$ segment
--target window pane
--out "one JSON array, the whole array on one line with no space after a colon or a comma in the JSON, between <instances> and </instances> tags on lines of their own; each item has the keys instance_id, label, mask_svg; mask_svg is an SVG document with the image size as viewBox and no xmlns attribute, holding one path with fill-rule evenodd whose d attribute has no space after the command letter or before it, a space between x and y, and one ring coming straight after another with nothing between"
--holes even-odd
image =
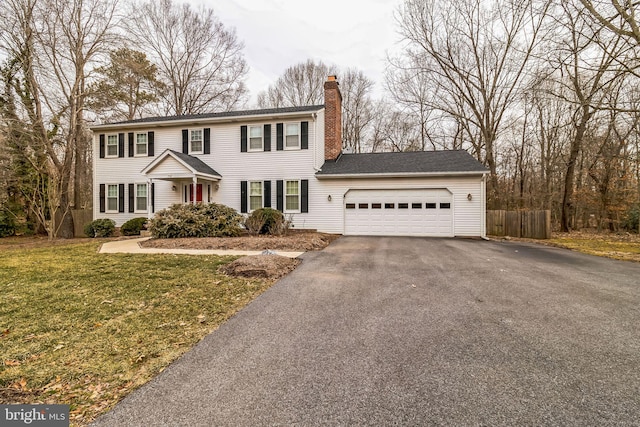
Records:
<instances>
[{"instance_id":1,"label":"window pane","mask_svg":"<svg viewBox=\"0 0 640 427\"><path fill-rule=\"evenodd\" d=\"M298 197L297 195L287 195L286 198L286 210L299 210Z\"/></svg>"},{"instance_id":2,"label":"window pane","mask_svg":"<svg viewBox=\"0 0 640 427\"><path fill-rule=\"evenodd\" d=\"M118 153L118 146L117 135L109 135L107 139L107 155L110 156L116 156Z\"/></svg>"},{"instance_id":3,"label":"window pane","mask_svg":"<svg viewBox=\"0 0 640 427\"><path fill-rule=\"evenodd\" d=\"M253 196L261 196L262 194L262 182L251 182L250 185L250 195Z\"/></svg>"},{"instance_id":4,"label":"window pane","mask_svg":"<svg viewBox=\"0 0 640 427\"><path fill-rule=\"evenodd\" d=\"M286 147L299 147L299 128L298 124L287 124L286 127L285 137L285 141Z\"/></svg>"},{"instance_id":5,"label":"window pane","mask_svg":"<svg viewBox=\"0 0 640 427\"><path fill-rule=\"evenodd\" d=\"M263 148L262 143L262 138L250 138L249 147L252 150L260 150Z\"/></svg>"},{"instance_id":6,"label":"window pane","mask_svg":"<svg viewBox=\"0 0 640 427\"><path fill-rule=\"evenodd\" d=\"M109 197L108 202L107 210L112 211L117 211L118 209L118 202L117 198L110 198Z\"/></svg>"},{"instance_id":7,"label":"window pane","mask_svg":"<svg viewBox=\"0 0 640 427\"><path fill-rule=\"evenodd\" d=\"M147 197L147 185L145 184L138 184L137 187L136 192L137 190L137 197Z\"/></svg>"},{"instance_id":8,"label":"window pane","mask_svg":"<svg viewBox=\"0 0 640 427\"><path fill-rule=\"evenodd\" d=\"M108 188L108 197L116 197L117 199L118 193L118 186L116 185L109 185Z\"/></svg>"},{"instance_id":9,"label":"window pane","mask_svg":"<svg viewBox=\"0 0 640 427\"><path fill-rule=\"evenodd\" d=\"M425 204L425 208L428 209L436 209L436 203L428 202Z\"/></svg>"},{"instance_id":10,"label":"window pane","mask_svg":"<svg viewBox=\"0 0 640 427\"><path fill-rule=\"evenodd\" d=\"M250 196L250 210L253 210L262 208L262 196L252 196L254 195Z\"/></svg>"},{"instance_id":11,"label":"window pane","mask_svg":"<svg viewBox=\"0 0 640 427\"><path fill-rule=\"evenodd\" d=\"M202 130L192 130L191 133L191 151L194 152L199 152L203 151L202 148Z\"/></svg>"},{"instance_id":12,"label":"window pane","mask_svg":"<svg viewBox=\"0 0 640 427\"><path fill-rule=\"evenodd\" d=\"M252 127L250 127L250 137L253 138L258 137L262 137L262 127L256 126Z\"/></svg>"},{"instance_id":13,"label":"window pane","mask_svg":"<svg viewBox=\"0 0 640 427\"><path fill-rule=\"evenodd\" d=\"M136 200L136 210L141 211L147 210L147 208L146 204L147 200L146 196L144 197L137 197Z\"/></svg>"},{"instance_id":14,"label":"window pane","mask_svg":"<svg viewBox=\"0 0 640 427\"><path fill-rule=\"evenodd\" d=\"M450 203L440 203L440 209L450 209Z\"/></svg>"},{"instance_id":15,"label":"window pane","mask_svg":"<svg viewBox=\"0 0 640 427\"><path fill-rule=\"evenodd\" d=\"M297 195L298 193L298 181L287 181L286 184L286 194L289 195Z\"/></svg>"},{"instance_id":16,"label":"window pane","mask_svg":"<svg viewBox=\"0 0 640 427\"><path fill-rule=\"evenodd\" d=\"M355 209L355 203L347 203L346 205L346 209Z\"/></svg>"},{"instance_id":17,"label":"window pane","mask_svg":"<svg viewBox=\"0 0 640 427\"><path fill-rule=\"evenodd\" d=\"M136 137L136 153L139 154L147 154L147 135L146 133L144 134L137 134Z\"/></svg>"}]
</instances>

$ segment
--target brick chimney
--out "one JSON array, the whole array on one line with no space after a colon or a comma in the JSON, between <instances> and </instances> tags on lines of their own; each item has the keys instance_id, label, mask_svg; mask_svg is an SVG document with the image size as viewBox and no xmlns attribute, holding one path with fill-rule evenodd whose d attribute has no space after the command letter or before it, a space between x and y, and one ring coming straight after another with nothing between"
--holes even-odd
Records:
<instances>
[{"instance_id":1,"label":"brick chimney","mask_svg":"<svg viewBox=\"0 0 640 427\"><path fill-rule=\"evenodd\" d=\"M342 135L341 118L342 114L341 110L342 96L339 89L339 85L335 75L330 75L324 85L325 109L325 160L334 160L340 155L342 147Z\"/></svg>"}]
</instances>

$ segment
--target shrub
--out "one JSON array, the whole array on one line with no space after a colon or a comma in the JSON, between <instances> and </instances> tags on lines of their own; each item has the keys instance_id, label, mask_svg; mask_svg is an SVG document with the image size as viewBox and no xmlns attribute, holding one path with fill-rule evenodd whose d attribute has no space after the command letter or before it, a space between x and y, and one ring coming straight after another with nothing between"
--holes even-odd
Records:
<instances>
[{"instance_id":1,"label":"shrub","mask_svg":"<svg viewBox=\"0 0 640 427\"><path fill-rule=\"evenodd\" d=\"M109 237L113 235L115 230L115 221L108 219L96 219L84 227L84 233L89 237L95 238L96 237Z\"/></svg>"},{"instance_id":2,"label":"shrub","mask_svg":"<svg viewBox=\"0 0 640 427\"><path fill-rule=\"evenodd\" d=\"M236 236L240 234L242 217L233 209L224 205L214 203L208 204L175 204L157 213L154 218L149 221L149 229L154 237L161 238L202 237L215 237Z\"/></svg>"},{"instance_id":3,"label":"shrub","mask_svg":"<svg viewBox=\"0 0 640 427\"><path fill-rule=\"evenodd\" d=\"M280 211L270 208L262 208L254 210L245 222L245 226L250 233L277 235L282 234L285 230L286 221L283 215Z\"/></svg>"},{"instance_id":4,"label":"shrub","mask_svg":"<svg viewBox=\"0 0 640 427\"><path fill-rule=\"evenodd\" d=\"M0 209L0 237L6 237L14 235L16 231L16 225L14 215L10 212L5 211Z\"/></svg>"},{"instance_id":5,"label":"shrub","mask_svg":"<svg viewBox=\"0 0 640 427\"><path fill-rule=\"evenodd\" d=\"M140 235L140 230L144 229L144 225L147 221L147 218L143 217L137 217L139 218L134 218L127 221L121 226L120 231L122 235L127 236Z\"/></svg>"},{"instance_id":6,"label":"shrub","mask_svg":"<svg viewBox=\"0 0 640 427\"><path fill-rule=\"evenodd\" d=\"M627 212L626 217L622 225L626 229L630 231L639 231L640 215L640 203L636 203L631 206Z\"/></svg>"}]
</instances>

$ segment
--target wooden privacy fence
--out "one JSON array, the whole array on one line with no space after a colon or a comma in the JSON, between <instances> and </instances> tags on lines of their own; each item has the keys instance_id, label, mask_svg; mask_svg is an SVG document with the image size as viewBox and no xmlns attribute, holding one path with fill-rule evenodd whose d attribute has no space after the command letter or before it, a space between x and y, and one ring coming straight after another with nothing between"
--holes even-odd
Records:
<instances>
[{"instance_id":1,"label":"wooden privacy fence","mask_svg":"<svg viewBox=\"0 0 640 427\"><path fill-rule=\"evenodd\" d=\"M487 220L487 234L495 236L506 236L539 239L547 239L551 238L551 210L519 211L488 210L486 218Z\"/></svg>"},{"instance_id":2,"label":"wooden privacy fence","mask_svg":"<svg viewBox=\"0 0 640 427\"><path fill-rule=\"evenodd\" d=\"M72 215L74 223L74 237L87 237L84 233L84 226L89 223L93 220L93 211L90 209L85 209L81 210L71 210Z\"/></svg>"}]
</instances>

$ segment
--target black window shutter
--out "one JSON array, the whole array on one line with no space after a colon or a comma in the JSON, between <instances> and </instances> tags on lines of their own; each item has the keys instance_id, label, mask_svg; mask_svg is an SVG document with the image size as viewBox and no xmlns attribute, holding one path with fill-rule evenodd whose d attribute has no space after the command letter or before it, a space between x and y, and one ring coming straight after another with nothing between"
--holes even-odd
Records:
<instances>
[{"instance_id":1,"label":"black window shutter","mask_svg":"<svg viewBox=\"0 0 640 427\"><path fill-rule=\"evenodd\" d=\"M129 203L128 212L132 213L135 209L135 188L134 184L129 184L128 187L128 201Z\"/></svg>"},{"instance_id":2,"label":"black window shutter","mask_svg":"<svg viewBox=\"0 0 640 427\"><path fill-rule=\"evenodd\" d=\"M247 213L248 209L247 208L247 181L241 181L241 189L240 193L241 201L241 213Z\"/></svg>"},{"instance_id":3,"label":"black window shutter","mask_svg":"<svg viewBox=\"0 0 640 427\"><path fill-rule=\"evenodd\" d=\"M263 185L264 187L264 195L263 193L264 199L264 207L266 208L270 208L271 206L271 181L264 181Z\"/></svg>"},{"instance_id":4,"label":"black window shutter","mask_svg":"<svg viewBox=\"0 0 640 427\"><path fill-rule=\"evenodd\" d=\"M187 129L183 130L182 131L182 151L185 155L189 153L189 133Z\"/></svg>"},{"instance_id":5,"label":"black window shutter","mask_svg":"<svg viewBox=\"0 0 640 427\"><path fill-rule=\"evenodd\" d=\"M240 131L241 129L241 152L247 152L247 126L241 126Z\"/></svg>"},{"instance_id":6,"label":"black window shutter","mask_svg":"<svg viewBox=\"0 0 640 427\"><path fill-rule=\"evenodd\" d=\"M155 183L151 183L151 212L154 213L155 211Z\"/></svg>"},{"instance_id":7,"label":"black window shutter","mask_svg":"<svg viewBox=\"0 0 640 427\"><path fill-rule=\"evenodd\" d=\"M271 151L271 125L269 124L265 124L264 127L264 151Z\"/></svg>"},{"instance_id":8,"label":"black window shutter","mask_svg":"<svg viewBox=\"0 0 640 427\"><path fill-rule=\"evenodd\" d=\"M308 121L304 121L302 122L301 123L301 149L308 149Z\"/></svg>"},{"instance_id":9,"label":"black window shutter","mask_svg":"<svg viewBox=\"0 0 640 427\"><path fill-rule=\"evenodd\" d=\"M150 132L148 132L148 156L154 156L154 132L152 131Z\"/></svg>"},{"instance_id":10,"label":"black window shutter","mask_svg":"<svg viewBox=\"0 0 640 427\"><path fill-rule=\"evenodd\" d=\"M119 184L119 207L118 211L122 214L125 210L125 185L123 184Z\"/></svg>"},{"instance_id":11,"label":"black window shutter","mask_svg":"<svg viewBox=\"0 0 640 427\"><path fill-rule=\"evenodd\" d=\"M134 157L134 133L130 132L129 134L128 132L128 156L130 157Z\"/></svg>"},{"instance_id":12,"label":"black window shutter","mask_svg":"<svg viewBox=\"0 0 640 427\"><path fill-rule=\"evenodd\" d=\"M125 138L125 134L123 133L119 133L118 137L119 141L118 148L118 157L124 157Z\"/></svg>"},{"instance_id":13,"label":"black window shutter","mask_svg":"<svg viewBox=\"0 0 640 427\"><path fill-rule=\"evenodd\" d=\"M277 197L276 195L277 203L277 210L281 211L281 213L284 209L284 205L283 201L284 197L283 192L284 194L284 181L282 180L277 180L276 184L277 190Z\"/></svg>"},{"instance_id":14,"label":"black window shutter","mask_svg":"<svg viewBox=\"0 0 640 427\"><path fill-rule=\"evenodd\" d=\"M304 213L308 213L308 180L301 180L301 212Z\"/></svg>"},{"instance_id":15,"label":"black window shutter","mask_svg":"<svg viewBox=\"0 0 640 427\"><path fill-rule=\"evenodd\" d=\"M283 123L277 123L276 126L276 140L277 150L279 151L283 150L284 146L283 141L284 136L283 133L284 133L283 128Z\"/></svg>"},{"instance_id":16,"label":"black window shutter","mask_svg":"<svg viewBox=\"0 0 640 427\"><path fill-rule=\"evenodd\" d=\"M105 134L100 134L99 137L99 158L105 158Z\"/></svg>"},{"instance_id":17,"label":"black window shutter","mask_svg":"<svg viewBox=\"0 0 640 427\"><path fill-rule=\"evenodd\" d=\"M205 128L204 131L204 154L210 154L211 150L210 145L210 128Z\"/></svg>"},{"instance_id":18,"label":"black window shutter","mask_svg":"<svg viewBox=\"0 0 640 427\"><path fill-rule=\"evenodd\" d=\"M104 184L100 184L99 187L99 211L103 214L106 210L106 185Z\"/></svg>"}]
</instances>

